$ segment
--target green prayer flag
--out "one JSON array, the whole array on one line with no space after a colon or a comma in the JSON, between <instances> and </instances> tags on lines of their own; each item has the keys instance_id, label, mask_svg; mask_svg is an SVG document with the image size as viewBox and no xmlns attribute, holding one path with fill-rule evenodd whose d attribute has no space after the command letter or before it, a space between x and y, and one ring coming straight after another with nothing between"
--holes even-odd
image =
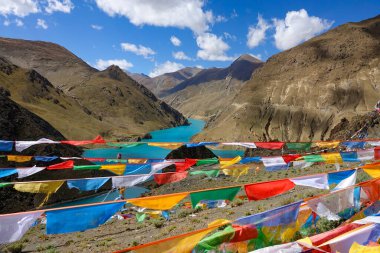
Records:
<instances>
[{"instance_id":1,"label":"green prayer flag","mask_svg":"<svg viewBox=\"0 0 380 253\"><path fill-rule=\"evenodd\" d=\"M142 222L144 221L146 217L146 213L136 213L136 217L137 221L141 223Z\"/></svg>"},{"instance_id":2,"label":"green prayer flag","mask_svg":"<svg viewBox=\"0 0 380 253\"><path fill-rule=\"evenodd\" d=\"M304 160L308 162L322 162L326 161L322 158L322 156L318 154L319 155L307 155L303 156Z\"/></svg>"},{"instance_id":3,"label":"green prayer flag","mask_svg":"<svg viewBox=\"0 0 380 253\"><path fill-rule=\"evenodd\" d=\"M191 201L193 209L201 200L228 200L232 201L238 192L239 192L241 188L240 186L238 187L226 188L213 190L196 192L190 193Z\"/></svg>"},{"instance_id":4,"label":"green prayer flag","mask_svg":"<svg viewBox=\"0 0 380 253\"><path fill-rule=\"evenodd\" d=\"M0 183L0 188L5 187L9 185L11 185L11 183Z\"/></svg>"},{"instance_id":5,"label":"green prayer flag","mask_svg":"<svg viewBox=\"0 0 380 253\"><path fill-rule=\"evenodd\" d=\"M199 159L196 164L196 166L204 165L215 164L219 163L219 160L216 156L215 158L205 159Z\"/></svg>"},{"instance_id":6,"label":"green prayer flag","mask_svg":"<svg viewBox=\"0 0 380 253\"><path fill-rule=\"evenodd\" d=\"M204 170L190 171L190 175L206 175L206 176L211 178L214 177L218 177L220 172L219 168L214 170Z\"/></svg>"},{"instance_id":7,"label":"green prayer flag","mask_svg":"<svg viewBox=\"0 0 380 253\"><path fill-rule=\"evenodd\" d=\"M217 232L208 237L207 237L200 241L196 247L196 252L206 252L209 250L217 250L217 249L221 244L225 242L229 242L233 237L235 233L235 229L230 225L223 230Z\"/></svg>"},{"instance_id":8,"label":"green prayer flag","mask_svg":"<svg viewBox=\"0 0 380 253\"><path fill-rule=\"evenodd\" d=\"M310 148L312 143L311 142L307 143L301 142L303 143L286 143L286 147L291 150L302 150L300 151L309 150Z\"/></svg>"},{"instance_id":9,"label":"green prayer flag","mask_svg":"<svg viewBox=\"0 0 380 253\"><path fill-rule=\"evenodd\" d=\"M99 170L101 167L101 165L82 165L78 166L74 166L73 170Z\"/></svg>"},{"instance_id":10,"label":"green prayer flag","mask_svg":"<svg viewBox=\"0 0 380 253\"><path fill-rule=\"evenodd\" d=\"M123 163L128 163L128 159L106 159L106 162Z\"/></svg>"},{"instance_id":11,"label":"green prayer flag","mask_svg":"<svg viewBox=\"0 0 380 253\"><path fill-rule=\"evenodd\" d=\"M135 143L107 143L108 146L114 147L129 148L138 146L143 145L145 145L145 143L137 142Z\"/></svg>"}]
</instances>

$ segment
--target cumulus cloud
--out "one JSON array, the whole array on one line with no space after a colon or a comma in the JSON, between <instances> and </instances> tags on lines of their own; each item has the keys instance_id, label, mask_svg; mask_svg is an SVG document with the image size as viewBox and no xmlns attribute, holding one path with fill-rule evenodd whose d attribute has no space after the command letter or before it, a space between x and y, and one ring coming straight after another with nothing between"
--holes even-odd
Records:
<instances>
[{"instance_id":1,"label":"cumulus cloud","mask_svg":"<svg viewBox=\"0 0 380 253\"><path fill-rule=\"evenodd\" d=\"M273 19L274 25L276 30L274 35L275 43L276 47L281 50L285 50L295 46L311 38L328 29L332 26L333 22L328 20L313 16L309 16L306 10L302 9L298 11L291 11L287 13L284 20L280 19Z\"/></svg>"},{"instance_id":2,"label":"cumulus cloud","mask_svg":"<svg viewBox=\"0 0 380 253\"><path fill-rule=\"evenodd\" d=\"M228 51L230 47L227 43L225 43L221 37L217 37L215 34L209 33L205 33L203 34L198 36L196 39L197 44L200 49L197 53L198 57L204 60L215 61L227 61L235 59L233 58L235 57L230 57L226 55L226 51Z\"/></svg>"},{"instance_id":3,"label":"cumulus cloud","mask_svg":"<svg viewBox=\"0 0 380 253\"><path fill-rule=\"evenodd\" d=\"M256 26L251 26L248 28L247 41L247 45L249 48L253 48L258 46L260 43L264 41L266 36L266 32L270 27L270 25L263 19L261 15L258 15L258 22Z\"/></svg>"},{"instance_id":4,"label":"cumulus cloud","mask_svg":"<svg viewBox=\"0 0 380 253\"><path fill-rule=\"evenodd\" d=\"M177 52L173 52L173 57L178 60L192 60L191 58L186 55L183 51L179 51Z\"/></svg>"},{"instance_id":5,"label":"cumulus cloud","mask_svg":"<svg viewBox=\"0 0 380 253\"><path fill-rule=\"evenodd\" d=\"M176 46L180 46L181 44L181 40L179 39L175 36L171 36L170 40L173 45Z\"/></svg>"},{"instance_id":6,"label":"cumulus cloud","mask_svg":"<svg viewBox=\"0 0 380 253\"><path fill-rule=\"evenodd\" d=\"M177 0L173 1L161 0L111 0L96 0L97 6L106 13L111 16L123 16L128 18L131 23L137 26L146 25L150 25L164 27L169 27L188 28L197 34L201 33L209 29L209 23L213 22L214 17L211 11L203 11L204 4L204 0Z\"/></svg>"},{"instance_id":7,"label":"cumulus cloud","mask_svg":"<svg viewBox=\"0 0 380 253\"><path fill-rule=\"evenodd\" d=\"M154 77L167 73L169 73L174 72L183 68L185 66L179 63L169 61L165 61L167 62L157 65L149 74L149 76L153 78Z\"/></svg>"},{"instance_id":8,"label":"cumulus cloud","mask_svg":"<svg viewBox=\"0 0 380 253\"><path fill-rule=\"evenodd\" d=\"M102 26L98 25L96 25L92 24L91 27L92 28L96 30L101 30L104 28Z\"/></svg>"},{"instance_id":9,"label":"cumulus cloud","mask_svg":"<svg viewBox=\"0 0 380 253\"><path fill-rule=\"evenodd\" d=\"M39 12L39 9L37 1L33 0L0 0L0 14L4 16L11 15L22 17L28 16L30 14Z\"/></svg>"},{"instance_id":10,"label":"cumulus cloud","mask_svg":"<svg viewBox=\"0 0 380 253\"><path fill-rule=\"evenodd\" d=\"M47 0L47 6L45 7L45 11L50 14L54 12L57 12L70 13L71 11L74 7L73 2L72 4L71 0Z\"/></svg>"},{"instance_id":11,"label":"cumulus cloud","mask_svg":"<svg viewBox=\"0 0 380 253\"><path fill-rule=\"evenodd\" d=\"M112 59L108 60L98 59L96 62L95 67L100 70L103 70L112 65L116 65L120 67L121 69L126 70L134 66L133 65L133 64L124 59Z\"/></svg>"},{"instance_id":12,"label":"cumulus cloud","mask_svg":"<svg viewBox=\"0 0 380 253\"><path fill-rule=\"evenodd\" d=\"M48 29L48 26L45 20L41 19L37 19L37 26L35 27L39 28L46 29L44 30Z\"/></svg>"},{"instance_id":13,"label":"cumulus cloud","mask_svg":"<svg viewBox=\"0 0 380 253\"><path fill-rule=\"evenodd\" d=\"M15 19L15 22L16 26L21 27L24 25L23 21L19 19Z\"/></svg>"},{"instance_id":14,"label":"cumulus cloud","mask_svg":"<svg viewBox=\"0 0 380 253\"><path fill-rule=\"evenodd\" d=\"M121 47L123 51L130 52L134 53L134 54L143 56L145 58L150 58L148 57L157 53L151 49L151 48L140 45L138 45L130 43L121 43Z\"/></svg>"}]
</instances>

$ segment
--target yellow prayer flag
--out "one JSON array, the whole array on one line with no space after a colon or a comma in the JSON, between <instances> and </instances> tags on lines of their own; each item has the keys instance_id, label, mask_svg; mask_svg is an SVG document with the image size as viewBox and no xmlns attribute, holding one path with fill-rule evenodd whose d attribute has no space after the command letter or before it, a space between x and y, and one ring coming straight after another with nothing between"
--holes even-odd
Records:
<instances>
[{"instance_id":1,"label":"yellow prayer flag","mask_svg":"<svg viewBox=\"0 0 380 253\"><path fill-rule=\"evenodd\" d=\"M223 225L230 223L230 221L226 220L218 220L208 225L210 227L203 229L199 230L185 234L165 239L152 243L151 243L144 247L144 245L139 246L129 249L137 253L149 252L150 253L191 253L194 248L199 242L201 240L208 234L217 228Z\"/></svg>"},{"instance_id":2,"label":"yellow prayer flag","mask_svg":"<svg viewBox=\"0 0 380 253\"><path fill-rule=\"evenodd\" d=\"M305 238L297 240L297 242L301 244L302 245L308 245L313 246L313 244L310 238L309 237L305 237Z\"/></svg>"},{"instance_id":3,"label":"yellow prayer flag","mask_svg":"<svg viewBox=\"0 0 380 253\"><path fill-rule=\"evenodd\" d=\"M322 141L321 142L317 142L314 144L318 147L323 148L335 148L339 146L340 142L341 141Z\"/></svg>"},{"instance_id":4,"label":"yellow prayer flag","mask_svg":"<svg viewBox=\"0 0 380 253\"><path fill-rule=\"evenodd\" d=\"M140 164L147 163L148 159L128 159L128 163L133 164Z\"/></svg>"},{"instance_id":5,"label":"yellow prayer flag","mask_svg":"<svg viewBox=\"0 0 380 253\"><path fill-rule=\"evenodd\" d=\"M32 158L32 156L22 156L12 155L8 155L7 157L8 161L18 162L20 163L30 161Z\"/></svg>"},{"instance_id":6,"label":"yellow prayer flag","mask_svg":"<svg viewBox=\"0 0 380 253\"><path fill-rule=\"evenodd\" d=\"M364 170L367 174L373 178L377 178L380 177L380 169L364 169Z\"/></svg>"},{"instance_id":7,"label":"yellow prayer flag","mask_svg":"<svg viewBox=\"0 0 380 253\"><path fill-rule=\"evenodd\" d=\"M65 181L54 181L52 182L47 182L41 183L43 182L37 183L15 183L14 185L14 189L21 192L38 193L44 193L48 194L55 193L62 185Z\"/></svg>"},{"instance_id":8,"label":"yellow prayer flag","mask_svg":"<svg viewBox=\"0 0 380 253\"><path fill-rule=\"evenodd\" d=\"M123 175L125 170L126 166L125 164L114 164L112 165L101 165L100 171L101 170L107 170L112 172L118 175Z\"/></svg>"},{"instance_id":9,"label":"yellow prayer flag","mask_svg":"<svg viewBox=\"0 0 380 253\"><path fill-rule=\"evenodd\" d=\"M234 177L239 177L243 175L248 174L249 166L245 165L234 165L232 166L222 170L225 175L228 175Z\"/></svg>"},{"instance_id":10,"label":"yellow prayer flag","mask_svg":"<svg viewBox=\"0 0 380 253\"><path fill-rule=\"evenodd\" d=\"M239 156L236 157L232 159L227 161L225 160L221 160L220 163L220 167L223 169L235 164L241 161L242 158Z\"/></svg>"},{"instance_id":11,"label":"yellow prayer flag","mask_svg":"<svg viewBox=\"0 0 380 253\"><path fill-rule=\"evenodd\" d=\"M343 163L342 157L341 157L340 153L328 153L324 154L321 154L322 158L324 159L326 163L330 164Z\"/></svg>"},{"instance_id":12,"label":"yellow prayer flag","mask_svg":"<svg viewBox=\"0 0 380 253\"><path fill-rule=\"evenodd\" d=\"M151 212L146 212L149 216L155 219L159 218L162 214L162 212L160 211L149 211Z\"/></svg>"},{"instance_id":13,"label":"yellow prayer flag","mask_svg":"<svg viewBox=\"0 0 380 253\"><path fill-rule=\"evenodd\" d=\"M185 193L181 193L159 196L146 197L142 198L130 199L126 201L136 206L143 207L150 209L159 210L168 210L172 208L183 199L189 195L188 191Z\"/></svg>"},{"instance_id":14,"label":"yellow prayer flag","mask_svg":"<svg viewBox=\"0 0 380 253\"><path fill-rule=\"evenodd\" d=\"M184 143L172 143L168 142L168 143L163 142L159 142L155 143L156 142L152 142L148 143L149 146L153 146L158 147L169 149L176 149L184 145L182 144Z\"/></svg>"},{"instance_id":15,"label":"yellow prayer flag","mask_svg":"<svg viewBox=\"0 0 380 253\"><path fill-rule=\"evenodd\" d=\"M311 214L312 213L312 209L306 206L307 207L302 207L299 212L296 222L294 226L288 226L282 234L281 237L282 242L290 242L293 238L296 232L300 230L300 229L305 223Z\"/></svg>"},{"instance_id":16,"label":"yellow prayer flag","mask_svg":"<svg viewBox=\"0 0 380 253\"><path fill-rule=\"evenodd\" d=\"M367 246L361 245L356 242L354 242L351 247L349 251L349 253L379 253L380 251L380 246Z\"/></svg>"}]
</instances>

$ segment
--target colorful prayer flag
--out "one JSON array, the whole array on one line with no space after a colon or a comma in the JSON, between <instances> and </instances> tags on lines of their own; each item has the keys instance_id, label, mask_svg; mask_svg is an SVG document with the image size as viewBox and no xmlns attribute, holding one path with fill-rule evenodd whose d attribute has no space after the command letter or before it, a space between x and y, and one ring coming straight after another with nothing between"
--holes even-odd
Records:
<instances>
[{"instance_id":1,"label":"colorful prayer flag","mask_svg":"<svg viewBox=\"0 0 380 253\"><path fill-rule=\"evenodd\" d=\"M245 185L245 190L249 200L259 200L264 199L278 195L288 191L294 188L295 184L291 181L288 179L282 179L284 180L279 180L268 182L257 183Z\"/></svg>"},{"instance_id":2,"label":"colorful prayer flag","mask_svg":"<svg viewBox=\"0 0 380 253\"><path fill-rule=\"evenodd\" d=\"M228 200L232 201L240 190L242 188L239 186L237 187L225 188L212 190L200 191L190 193L190 196L193 209L200 201L205 200Z\"/></svg>"},{"instance_id":3,"label":"colorful prayer flag","mask_svg":"<svg viewBox=\"0 0 380 253\"><path fill-rule=\"evenodd\" d=\"M186 192L184 193L177 193L166 195L155 196L140 198L132 199L128 199L127 202L132 204L136 206L143 207L156 210L168 210L172 208L182 200L190 194Z\"/></svg>"},{"instance_id":4,"label":"colorful prayer flag","mask_svg":"<svg viewBox=\"0 0 380 253\"><path fill-rule=\"evenodd\" d=\"M102 187L109 179L110 178L95 178L91 179L83 179L67 180L67 184L70 189L75 188L76 188L81 191L90 191L95 190L95 191Z\"/></svg>"},{"instance_id":5,"label":"colorful prayer flag","mask_svg":"<svg viewBox=\"0 0 380 253\"><path fill-rule=\"evenodd\" d=\"M154 179L156 183L160 185L170 183L181 181L187 177L188 173L187 171L182 171L184 172L179 172L171 173L171 172L159 174L154 174Z\"/></svg>"}]
</instances>

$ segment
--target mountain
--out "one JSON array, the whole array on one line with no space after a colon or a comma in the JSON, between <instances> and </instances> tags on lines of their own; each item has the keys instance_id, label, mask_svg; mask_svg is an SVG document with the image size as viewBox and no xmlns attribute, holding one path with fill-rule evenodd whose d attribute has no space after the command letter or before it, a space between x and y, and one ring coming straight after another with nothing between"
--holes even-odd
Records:
<instances>
[{"instance_id":1,"label":"mountain","mask_svg":"<svg viewBox=\"0 0 380 253\"><path fill-rule=\"evenodd\" d=\"M187 123L186 118L181 114L160 100L151 92L142 85L133 80L117 66L111 66L102 72L93 68L65 48L56 44L47 42L0 38L0 57L6 62L15 66L18 71L8 74L2 72L0 87L6 83L13 97L24 106L41 117L48 121L68 138L90 138L99 133L108 136L125 136L131 134L142 134L152 130L180 125ZM47 87L46 95L52 102L57 101L61 103L51 108L51 103L46 102L47 99L36 98L31 90L40 88L33 87L28 76L31 71L52 85ZM23 99L26 95L30 99Z\"/></svg>"},{"instance_id":2,"label":"mountain","mask_svg":"<svg viewBox=\"0 0 380 253\"><path fill-rule=\"evenodd\" d=\"M146 75L142 74L131 74L130 76L139 83L140 83L146 87L156 95L161 98L163 91L170 89L174 87L178 84L192 77L201 71L202 69L195 67L187 67L180 70L174 72L168 73L152 78Z\"/></svg>"},{"instance_id":3,"label":"mountain","mask_svg":"<svg viewBox=\"0 0 380 253\"><path fill-rule=\"evenodd\" d=\"M340 26L310 40L298 46L273 56L264 64L242 88L230 104L219 115L208 122L205 131L197 136L195 140L227 140L232 141L255 140L289 140L296 141L301 140L328 139L331 131L344 118L350 120L353 116L367 113L372 110L379 98L380 92L380 16L357 23L348 23Z\"/></svg>"},{"instance_id":4,"label":"mountain","mask_svg":"<svg viewBox=\"0 0 380 253\"><path fill-rule=\"evenodd\" d=\"M257 68L261 67L263 63L259 60L249 55L243 55L236 59L228 68L218 68L204 69L197 74L170 89L166 90L162 92L163 100L184 114L188 117L199 118L206 120L216 117L225 107L229 105L236 94L245 82L250 79L252 74Z\"/></svg>"}]
</instances>

